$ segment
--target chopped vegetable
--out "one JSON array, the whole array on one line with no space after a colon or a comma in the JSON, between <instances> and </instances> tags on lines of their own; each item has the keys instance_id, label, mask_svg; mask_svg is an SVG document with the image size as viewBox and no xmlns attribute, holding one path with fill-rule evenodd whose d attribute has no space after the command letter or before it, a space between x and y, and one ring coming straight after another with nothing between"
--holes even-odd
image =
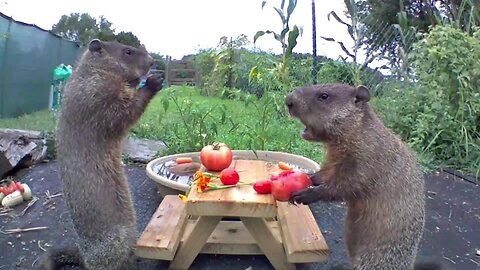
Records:
<instances>
[{"instance_id":1,"label":"chopped vegetable","mask_svg":"<svg viewBox=\"0 0 480 270\"><path fill-rule=\"evenodd\" d=\"M291 170L293 169L289 164L285 162L279 161L278 164L279 168L283 170Z\"/></svg>"},{"instance_id":2,"label":"chopped vegetable","mask_svg":"<svg viewBox=\"0 0 480 270\"><path fill-rule=\"evenodd\" d=\"M190 157L180 157L176 159L176 163L178 164L191 163L193 162L193 159Z\"/></svg>"}]
</instances>

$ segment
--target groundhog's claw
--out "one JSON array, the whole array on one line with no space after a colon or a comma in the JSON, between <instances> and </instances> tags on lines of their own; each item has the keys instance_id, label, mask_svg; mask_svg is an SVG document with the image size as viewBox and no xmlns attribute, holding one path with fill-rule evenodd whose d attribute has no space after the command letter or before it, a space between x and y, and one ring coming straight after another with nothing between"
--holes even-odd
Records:
<instances>
[{"instance_id":1,"label":"groundhog's claw","mask_svg":"<svg viewBox=\"0 0 480 270\"><path fill-rule=\"evenodd\" d=\"M153 93L155 93L162 89L162 86L163 80L161 76L162 75L156 74L154 75L150 75L147 79L145 84L145 88Z\"/></svg>"},{"instance_id":2,"label":"groundhog's claw","mask_svg":"<svg viewBox=\"0 0 480 270\"><path fill-rule=\"evenodd\" d=\"M293 203L297 203L307 205L316 202L320 200L319 195L320 193L319 186L315 187L311 186L309 187L304 189L293 193L291 199L290 199Z\"/></svg>"}]
</instances>

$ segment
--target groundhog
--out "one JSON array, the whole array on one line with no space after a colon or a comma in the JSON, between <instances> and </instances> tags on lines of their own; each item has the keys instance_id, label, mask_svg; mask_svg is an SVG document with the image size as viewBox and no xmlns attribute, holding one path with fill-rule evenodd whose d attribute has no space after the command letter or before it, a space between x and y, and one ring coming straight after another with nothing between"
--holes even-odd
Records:
<instances>
[{"instance_id":1,"label":"groundhog","mask_svg":"<svg viewBox=\"0 0 480 270\"><path fill-rule=\"evenodd\" d=\"M434 262L414 265L418 247L423 231L425 216L424 179L414 154L405 143L383 124L369 104L370 97L369 90L364 86L355 87L343 84L326 84L298 88L286 96L285 103L291 117L298 119L305 127L301 135L304 140L323 143L326 155L320 170L310 175L313 186L293 193L290 203L310 204L319 201L346 201L347 213L345 221L345 237L351 270L401 270L424 269L443 269L441 265Z\"/></svg>"},{"instance_id":2,"label":"groundhog","mask_svg":"<svg viewBox=\"0 0 480 270\"><path fill-rule=\"evenodd\" d=\"M143 88L136 90L141 77L146 75L154 62L146 51L114 42L107 42L95 39L89 43L88 48L79 58L69 80L64 89L57 129L56 144L59 173L63 188L63 195L69 208L74 227L79 237L78 247L69 247L52 250L42 261L39 269L59 269L63 265L78 265L86 269L103 270L135 269L128 264L134 262L133 247L138 233L136 229L136 219L130 192L121 159L123 142L129 131L141 116L152 98L162 87L162 80L159 75L148 77Z\"/></svg>"}]
</instances>

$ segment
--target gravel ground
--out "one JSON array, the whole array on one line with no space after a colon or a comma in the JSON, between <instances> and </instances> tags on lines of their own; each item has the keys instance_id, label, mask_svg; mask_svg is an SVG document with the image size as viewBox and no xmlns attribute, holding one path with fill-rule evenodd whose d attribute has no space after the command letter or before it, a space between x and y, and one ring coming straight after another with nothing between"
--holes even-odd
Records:
<instances>
[{"instance_id":1,"label":"gravel ground","mask_svg":"<svg viewBox=\"0 0 480 270\"><path fill-rule=\"evenodd\" d=\"M419 259L438 259L453 270L480 270L480 264L480 242L480 187L446 173L437 173L426 176L427 214L426 226L419 253ZM4 231L8 229L46 226L49 229L5 235L0 233L0 270L13 269L35 269L37 257L51 247L75 242L77 237L73 230L69 214L62 196L58 196L47 200L45 193L52 195L62 193L55 160L20 171L18 177L23 182L28 183L34 194L40 199L22 216L21 211L26 207L26 203L16 206L10 215L0 215L0 230ZM308 264L299 264L297 269L333 269L346 267L346 255L342 228L345 209L342 204L332 203L319 203L311 206L312 211L319 224L331 251L330 259L324 263ZM132 190L137 214L139 231L143 230L162 199L157 192L156 184L147 177L143 167L135 165L127 165L126 171ZM265 256L199 255L191 266L191 270L216 269L243 270L249 268L253 270L273 269ZM142 260L143 269L166 269L168 265L165 261Z\"/></svg>"}]
</instances>

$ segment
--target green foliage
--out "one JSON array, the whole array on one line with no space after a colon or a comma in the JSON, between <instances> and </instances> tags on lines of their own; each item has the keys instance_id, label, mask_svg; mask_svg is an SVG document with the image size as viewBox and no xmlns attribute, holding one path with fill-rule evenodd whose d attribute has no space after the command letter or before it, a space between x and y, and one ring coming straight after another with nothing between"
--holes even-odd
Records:
<instances>
[{"instance_id":1,"label":"green foliage","mask_svg":"<svg viewBox=\"0 0 480 270\"><path fill-rule=\"evenodd\" d=\"M90 40L97 38L106 41L116 40L125 44L137 47L142 46L140 41L132 32L121 32L115 35L115 29L112 28L112 23L102 16L100 16L98 21L87 13L72 13L69 15L63 15L56 24L52 25L52 32L62 37L78 42L82 45L88 44Z\"/></svg>"},{"instance_id":2,"label":"green foliage","mask_svg":"<svg viewBox=\"0 0 480 270\"><path fill-rule=\"evenodd\" d=\"M451 1L451 3L443 4L446 9L446 16L442 16L436 12L435 17L437 23L443 25L450 25L454 27L470 34L474 32L476 27L480 26L480 7L478 1L472 0L463 0L459 1Z\"/></svg>"},{"instance_id":3,"label":"green foliage","mask_svg":"<svg viewBox=\"0 0 480 270\"><path fill-rule=\"evenodd\" d=\"M283 151L305 156L321 162L324 154L318 145L302 140L299 135L303 125L296 120L281 115L277 112L283 110L283 97L277 94L267 95L258 100L255 96L243 93L241 100L224 99L214 96L205 97L200 94L201 90L195 87L182 86L164 89L153 99L143 116L133 129L133 133L139 137L164 140L168 148L163 154L169 154L193 151L200 151L202 145L213 142L223 142L235 149L251 149L260 150ZM168 109L164 109L166 99L168 103ZM200 133L202 127L202 122L204 127ZM190 136L194 137L193 141Z\"/></svg>"},{"instance_id":4,"label":"green foliage","mask_svg":"<svg viewBox=\"0 0 480 270\"><path fill-rule=\"evenodd\" d=\"M174 91L166 91L167 93L162 100L163 109L165 113L172 107L178 115L178 121L169 127L173 130L174 140L168 145L170 151L179 152L184 152L193 151L202 147L209 143L213 143L215 137L218 133L218 126L226 124L227 119L226 112L226 106L222 104L215 104L212 106L206 106L199 102L194 102L188 99L181 99L176 95Z\"/></svg>"},{"instance_id":5,"label":"green foliage","mask_svg":"<svg viewBox=\"0 0 480 270\"><path fill-rule=\"evenodd\" d=\"M105 18L101 16L99 23L95 18L91 17L88 13L72 13L69 15L63 15L57 23L52 26L52 32L61 36L68 39L79 42L80 44L85 45L93 38L99 38L105 40L112 40L115 36L113 31L111 28L112 23Z\"/></svg>"},{"instance_id":6,"label":"green foliage","mask_svg":"<svg viewBox=\"0 0 480 270\"><path fill-rule=\"evenodd\" d=\"M272 139L270 131L272 127L277 128L274 124L275 124L280 116L284 111L284 105L283 98L274 92L266 92L258 101L254 96L250 96L244 100L245 102L245 107L253 106L254 108L255 115L257 119L253 124L245 124L246 130L244 133L247 137L247 141L248 149L257 150L265 150L268 141Z\"/></svg>"},{"instance_id":7,"label":"green foliage","mask_svg":"<svg viewBox=\"0 0 480 270\"><path fill-rule=\"evenodd\" d=\"M22 129L43 131L50 132L54 132L56 127L57 112L52 111L48 110L38 111L33 113L21 116L14 118L8 118L0 119L0 128L5 128Z\"/></svg>"},{"instance_id":8,"label":"green foliage","mask_svg":"<svg viewBox=\"0 0 480 270\"><path fill-rule=\"evenodd\" d=\"M115 40L121 43L132 46L137 48L141 46L142 45L140 41L137 37L136 35L135 35L131 32L127 32L121 31L115 36Z\"/></svg>"},{"instance_id":9,"label":"green foliage","mask_svg":"<svg viewBox=\"0 0 480 270\"><path fill-rule=\"evenodd\" d=\"M297 0L289 0L287 9L285 11L285 0L282 0L280 8L273 7L279 16L282 22L282 31L278 33L272 30L261 31L257 31L254 37L254 45L258 38L259 38L266 34L272 34L277 41L281 44L283 56L281 62L275 64L275 68L268 70L277 72L276 76L284 86L288 86L290 84L289 69L289 62L293 52L293 50L297 44L297 39L302 33L302 29L295 25L291 29L289 24L290 18L296 7ZM259 76L254 76L260 73L256 66L252 68L251 75L249 77L250 81L258 77ZM262 1L262 10L266 4L266 1Z\"/></svg>"},{"instance_id":10,"label":"green foliage","mask_svg":"<svg viewBox=\"0 0 480 270\"><path fill-rule=\"evenodd\" d=\"M206 84L206 94L209 95L215 94L216 89L224 87L233 88L235 87L238 73L237 70L238 68L240 48L247 44L248 40L246 36L242 34L234 39L232 38L229 39L225 36L221 37L216 51L212 52L211 58L214 64L209 77L207 77Z\"/></svg>"},{"instance_id":11,"label":"green foliage","mask_svg":"<svg viewBox=\"0 0 480 270\"><path fill-rule=\"evenodd\" d=\"M383 91L385 80L384 75L378 71L365 67L361 70L358 64L357 67L354 67L354 63L347 63L343 61L325 60L320 64L320 68L318 74L317 80L319 84L332 83L343 83L347 84L354 85L359 82L369 88L372 95L376 96L382 93ZM356 80L354 75L357 70L359 72L358 77L360 77Z\"/></svg>"},{"instance_id":12,"label":"green foliage","mask_svg":"<svg viewBox=\"0 0 480 270\"><path fill-rule=\"evenodd\" d=\"M384 94L383 98L376 103L386 122L409 143L419 154L435 164L463 169L477 176L480 174L480 92L480 63L473 55L480 50L480 31L477 29L473 36L449 26L437 26L432 29L429 34L423 35L423 39L416 44L413 51L414 70L420 82L419 85L408 84L404 89L394 88Z\"/></svg>"},{"instance_id":13,"label":"green foliage","mask_svg":"<svg viewBox=\"0 0 480 270\"><path fill-rule=\"evenodd\" d=\"M150 55L154 60L155 64L154 64L153 68L160 70L165 70L166 66L166 60L164 56L158 53L151 52Z\"/></svg>"}]
</instances>

